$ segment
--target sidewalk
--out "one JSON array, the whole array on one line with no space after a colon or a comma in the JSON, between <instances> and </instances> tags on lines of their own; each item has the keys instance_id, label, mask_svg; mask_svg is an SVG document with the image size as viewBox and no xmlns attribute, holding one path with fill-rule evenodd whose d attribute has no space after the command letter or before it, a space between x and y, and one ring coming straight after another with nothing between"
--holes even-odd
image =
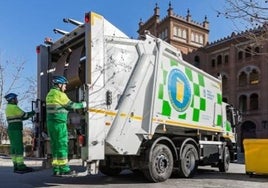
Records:
<instances>
[{"instance_id":1,"label":"sidewalk","mask_svg":"<svg viewBox=\"0 0 268 188\"><path fill-rule=\"evenodd\" d=\"M46 159L42 158L37 158L25 157L24 160L25 164L30 166L33 167L42 167L43 165L43 161ZM0 154L0 166L13 166L13 164L10 157L8 156L1 156Z\"/></svg>"},{"instance_id":2,"label":"sidewalk","mask_svg":"<svg viewBox=\"0 0 268 188\"><path fill-rule=\"evenodd\" d=\"M27 166L34 167L47 168L46 164L45 166L46 158L27 157L24 158L24 162ZM10 167L14 165L13 164L10 157L8 156L6 156L0 155L0 166ZM82 160L80 159L73 159L69 161L68 164L73 165L81 165L82 167Z\"/></svg>"}]
</instances>

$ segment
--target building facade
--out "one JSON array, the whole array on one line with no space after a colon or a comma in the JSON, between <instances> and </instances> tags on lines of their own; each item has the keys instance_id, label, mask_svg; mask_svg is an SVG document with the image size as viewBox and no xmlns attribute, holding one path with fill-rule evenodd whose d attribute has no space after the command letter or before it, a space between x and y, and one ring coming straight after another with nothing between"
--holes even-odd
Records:
<instances>
[{"instance_id":1,"label":"building facade","mask_svg":"<svg viewBox=\"0 0 268 188\"><path fill-rule=\"evenodd\" d=\"M188 9L186 17L179 16L174 13L170 3L169 2L169 7L167 11L167 15L164 19L160 19L160 9L157 4L154 10L154 14L145 22L140 21L138 33L142 36L146 30L150 32L153 35L164 40L177 48L181 51L183 55L187 54L197 49L206 45L208 41L209 27L209 23L205 16L203 23L198 23L193 21L190 14L190 12Z\"/></svg>"},{"instance_id":2,"label":"building facade","mask_svg":"<svg viewBox=\"0 0 268 188\"><path fill-rule=\"evenodd\" d=\"M150 33L166 41L181 50L184 59L194 65L214 76L222 78L223 97L223 101L228 102L241 110L243 122L237 129L238 133L238 144L240 151L244 151L242 142L244 138L268 138L268 49L268 42L258 41L252 40L245 36L247 33L253 31L245 31L237 34L233 33L229 36L211 43L208 42L209 30L209 23L206 16L202 24L192 21L189 9L185 18L175 15L170 3L166 17L161 20L159 13L160 8L156 5L153 16L145 22L140 21L138 31L141 36L145 30L149 30ZM260 28L253 30L258 31Z\"/></svg>"}]
</instances>

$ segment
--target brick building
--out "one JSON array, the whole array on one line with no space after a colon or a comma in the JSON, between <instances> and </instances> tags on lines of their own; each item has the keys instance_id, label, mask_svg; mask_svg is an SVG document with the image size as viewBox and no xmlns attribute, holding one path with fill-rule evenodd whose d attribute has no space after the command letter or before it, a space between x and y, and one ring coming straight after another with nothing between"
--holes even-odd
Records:
<instances>
[{"instance_id":1,"label":"brick building","mask_svg":"<svg viewBox=\"0 0 268 188\"><path fill-rule=\"evenodd\" d=\"M268 42L251 40L247 37L245 37L248 32L259 32L263 27L252 30L239 33L233 33L229 36L210 43L208 42L209 28L209 22L205 16L203 23L198 23L192 20L189 9L187 13L186 17L179 16L174 13L170 2L166 17L160 20L160 9L157 4L154 10L154 14L145 22L140 21L138 33L142 35L145 30L149 30L150 33L166 41L182 51L184 59L187 61L216 77L221 74L223 91L223 101L230 103L241 110L243 117L243 122L238 128L238 144L243 152L242 140L245 138L268 138L268 97L267 93L268 89Z\"/></svg>"},{"instance_id":2,"label":"brick building","mask_svg":"<svg viewBox=\"0 0 268 188\"><path fill-rule=\"evenodd\" d=\"M154 10L154 14L145 22L140 21L138 33L142 35L146 29L148 31L153 35L164 40L179 49L184 55L206 45L208 41L209 26L209 22L205 16L203 23L198 23L193 21L191 17L190 11L188 9L186 17L179 16L174 13L170 2L169 7L167 11L168 15L164 18L160 20L160 9L157 4Z\"/></svg>"}]
</instances>

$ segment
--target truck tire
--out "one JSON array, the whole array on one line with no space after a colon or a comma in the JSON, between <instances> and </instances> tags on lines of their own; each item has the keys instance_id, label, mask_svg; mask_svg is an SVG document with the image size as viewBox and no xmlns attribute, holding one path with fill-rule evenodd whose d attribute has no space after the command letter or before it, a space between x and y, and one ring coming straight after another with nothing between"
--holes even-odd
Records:
<instances>
[{"instance_id":1,"label":"truck tire","mask_svg":"<svg viewBox=\"0 0 268 188\"><path fill-rule=\"evenodd\" d=\"M151 153L151 156L146 156L148 157L146 158L149 159L148 163L148 167L144 170L144 174L147 179L152 182L162 182L167 180L171 175L173 170L173 166L174 162L172 153L169 147L165 145L161 144L155 144L157 145L153 148L152 152L149 152L148 151L148 155L150 155L149 153Z\"/></svg>"},{"instance_id":2,"label":"truck tire","mask_svg":"<svg viewBox=\"0 0 268 188\"><path fill-rule=\"evenodd\" d=\"M219 171L222 172L227 172L229 168L230 160L230 155L229 148L227 147L225 147L223 153L223 160L219 162Z\"/></svg>"},{"instance_id":3,"label":"truck tire","mask_svg":"<svg viewBox=\"0 0 268 188\"><path fill-rule=\"evenodd\" d=\"M196 173L198 164L198 153L196 148L193 144L189 143L182 148L182 151L179 162L179 171L178 173L180 177L187 178L191 178Z\"/></svg>"},{"instance_id":4,"label":"truck tire","mask_svg":"<svg viewBox=\"0 0 268 188\"><path fill-rule=\"evenodd\" d=\"M106 163L106 165L104 161L101 161L99 165L99 171L103 174L109 176L116 176L120 174L122 170L121 168L111 168L110 165L109 159Z\"/></svg>"}]
</instances>

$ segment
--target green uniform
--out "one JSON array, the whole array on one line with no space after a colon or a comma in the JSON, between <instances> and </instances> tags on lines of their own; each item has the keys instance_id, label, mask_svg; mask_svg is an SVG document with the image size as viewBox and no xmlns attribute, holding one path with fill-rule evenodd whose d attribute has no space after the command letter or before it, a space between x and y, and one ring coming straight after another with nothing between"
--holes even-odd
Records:
<instances>
[{"instance_id":1,"label":"green uniform","mask_svg":"<svg viewBox=\"0 0 268 188\"><path fill-rule=\"evenodd\" d=\"M50 139L50 143L52 154L53 159L52 164L54 173L60 172L66 172L70 171L69 165L67 164L68 160L68 140L67 119L68 111L74 109L79 109L84 108L82 103L78 103L72 102L64 92L60 91L60 89L54 86L49 92L46 97L47 124L48 132Z\"/></svg>"},{"instance_id":2,"label":"green uniform","mask_svg":"<svg viewBox=\"0 0 268 188\"><path fill-rule=\"evenodd\" d=\"M8 124L8 135L10 140L11 146L10 152L14 166L14 170L22 170L26 167L24 163L23 152L23 135L22 131L23 129L23 125L22 121L27 119L33 116L35 113L34 111L30 112L25 112L22 110L15 104L8 103L5 111Z\"/></svg>"}]
</instances>

